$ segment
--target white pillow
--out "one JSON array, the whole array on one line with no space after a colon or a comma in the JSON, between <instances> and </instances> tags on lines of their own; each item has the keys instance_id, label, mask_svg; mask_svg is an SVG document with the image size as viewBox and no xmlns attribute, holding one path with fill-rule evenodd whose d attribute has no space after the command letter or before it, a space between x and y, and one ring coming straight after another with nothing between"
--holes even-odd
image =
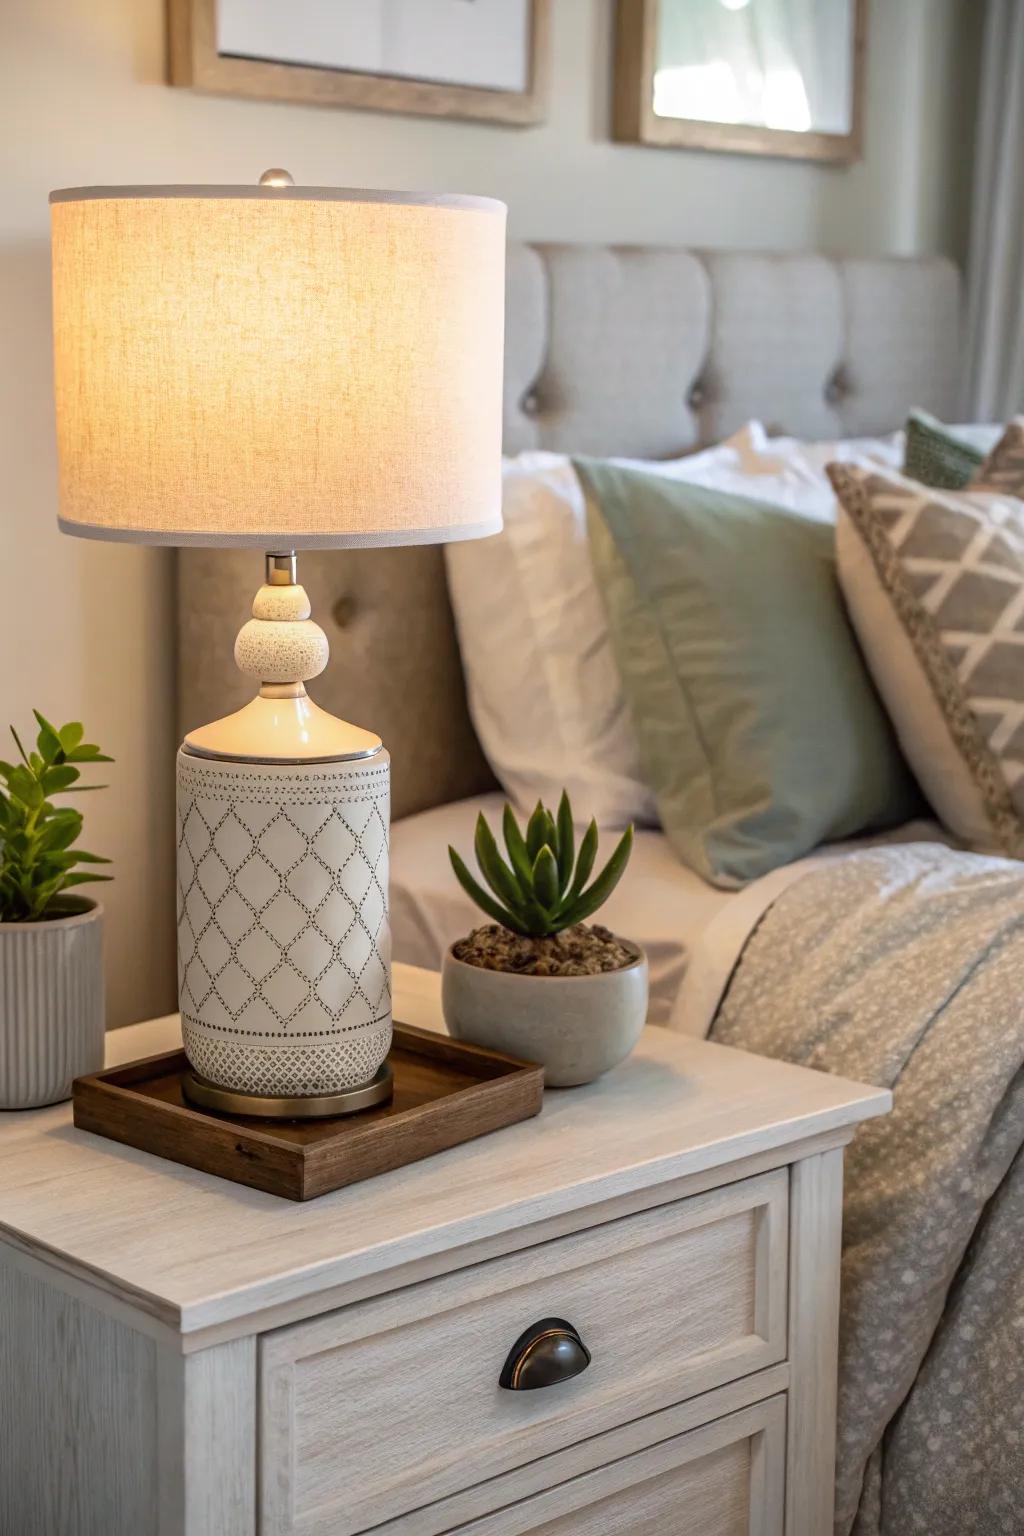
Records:
<instances>
[{"instance_id":1,"label":"white pillow","mask_svg":"<svg viewBox=\"0 0 1024 1536\"><path fill-rule=\"evenodd\" d=\"M591 567L583 495L569 456L533 450L503 462L503 532L494 537L446 545L448 582L459 635L471 714L481 745L507 795L525 811L539 798L552 807L565 786L579 822L594 816L602 827L658 823L653 797L642 777L635 738L611 647L602 601ZM825 464L856 455L896 468L901 460L900 434L881 442L803 444L794 439L770 439L761 424L753 421L720 445L679 459L649 463L617 460L671 478L771 502L829 520L834 517L835 496L825 474Z\"/></svg>"}]
</instances>

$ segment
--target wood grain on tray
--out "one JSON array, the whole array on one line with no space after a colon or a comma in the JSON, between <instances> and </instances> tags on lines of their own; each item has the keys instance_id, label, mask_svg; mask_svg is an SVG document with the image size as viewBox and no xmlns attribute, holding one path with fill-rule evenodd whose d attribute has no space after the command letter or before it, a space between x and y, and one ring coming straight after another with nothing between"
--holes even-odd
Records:
<instances>
[{"instance_id":1,"label":"wood grain on tray","mask_svg":"<svg viewBox=\"0 0 1024 1536\"><path fill-rule=\"evenodd\" d=\"M392 1102L345 1117L306 1121L273 1121L218 1113L194 1107L184 1098L181 1081L189 1066L183 1050L162 1054L76 1080L72 1094L75 1126L201 1170L294 1200L305 1200L405 1165L539 1113L542 1104L543 1069L424 1030L396 1023L389 1061L395 1076Z\"/></svg>"}]
</instances>

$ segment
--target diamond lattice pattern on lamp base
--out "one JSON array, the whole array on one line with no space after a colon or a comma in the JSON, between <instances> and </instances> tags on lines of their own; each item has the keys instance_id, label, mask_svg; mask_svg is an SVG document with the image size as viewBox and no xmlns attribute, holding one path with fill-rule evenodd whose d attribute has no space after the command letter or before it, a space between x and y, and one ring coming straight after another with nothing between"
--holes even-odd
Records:
<instances>
[{"instance_id":1,"label":"diamond lattice pattern on lamp base","mask_svg":"<svg viewBox=\"0 0 1024 1536\"><path fill-rule=\"evenodd\" d=\"M391 1042L390 939L388 912L389 758L382 750L363 763L264 764L210 760L182 751L177 760L177 835L179 994L185 1050L195 1071L223 1087L276 1095L328 1094L369 1080L385 1059Z\"/></svg>"}]
</instances>

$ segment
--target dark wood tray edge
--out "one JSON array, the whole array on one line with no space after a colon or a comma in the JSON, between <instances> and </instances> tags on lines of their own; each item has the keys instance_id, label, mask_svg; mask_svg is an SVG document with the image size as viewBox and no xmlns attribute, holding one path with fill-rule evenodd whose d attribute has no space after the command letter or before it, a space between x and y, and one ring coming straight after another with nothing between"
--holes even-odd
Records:
<instances>
[{"instance_id":1,"label":"dark wood tray edge","mask_svg":"<svg viewBox=\"0 0 1024 1536\"><path fill-rule=\"evenodd\" d=\"M140 1097L118 1084L100 1081L100 1073L75 1080L73 1087L73 1124L77 1128L162 1159L220 1177L229 1177L211 1166L211 1154L220 1149L221 1157L234 1139L233 1181L269 1193L277 1193L291 1199L301 1199L301 1167L292 1148L267 1134L246 1127L242 1135L232 1134L231 1124L170 1103ZM286 1189L268 1190L266 1175L270 1168ZM259 1156L247 1159L246 1146L259 1148ZM172 1059L180 1053L161 1053L150 1060ZM116 1107L118 1118L112 1122L111 1107Z\"/></svg>"},{"instance_id":2,"label":"dark wood tray edge","mask_svg":"<svg viewBox=\"0 0 1024 1536\"><path fill-rule=\"evenodd\" d=\"M405 1157L379 1157L372 1176L405 1166L537 1115L543 1106L543 1067L524 1064L519 1070L460 1089L444 1097L445 1116L437 1115L433 1104L413 1107L389 1119L390 1146L417 1138L415 1150ZM338 1143L323 1142L306 1147L303 1162L303 1185L309 1187L304 1199L345 1185L326 1182L342 1148ZM376 1136L375 1126L367 1124L353 1131L344 1144L344 1154L351 1156L373 1146Z\"/></svg>"},{"instance_id":3,"label":"dark wood tray edge","mask_svg":"<svg viewBox=\"0 0 1024 1536\"><path fill-rule=\"evenodd\" d=\"M465 1070L488 1067L475 1081L430 1104L414 1106L388 1118L386 1139L372 1122L350 1129L343 1141L314 1143L299 1147L259 1129L233 1125L230 1119L159 1099L141 1098L131 1084L146 1078L162 1063L169 1072L180 1066L184 1053L180 1047L77 1078L73 1085L73 1123L77 1128L178 1164L281 1197L303 1201L421 1160L536 1115L543 1106L543 1068L421 1027L395 1024L395 1043L436 1060L450 1059ZM363 1159L364 1171L338 1178L340 1164ZM111 1125L110 1108L117 1107L118 1119ZM267 1175L272 1173L276 1188L269 1187ZM224 1170L225 1157L230 1161L231 1173Z\"/></svg>"}]
</instances>

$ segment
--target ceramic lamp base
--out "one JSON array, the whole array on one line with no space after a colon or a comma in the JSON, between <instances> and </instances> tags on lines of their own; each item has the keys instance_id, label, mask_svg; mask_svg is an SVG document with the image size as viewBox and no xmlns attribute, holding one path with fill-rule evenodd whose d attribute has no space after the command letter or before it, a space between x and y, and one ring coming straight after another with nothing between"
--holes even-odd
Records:
<instances>
[{"instance_id":1,"label":"ceramic lamp base","mask_svg":"<svg viewBox=\"0 0 1024 1536\"><path fill-rule=\"evenodd\" d=\"M184 1046L195 1073L220 1088L264 1096L313 1097L342 1092L372 1080L387 1057L392 1033L388 894L389 758L383 748L361 759L335 762L260 762L204 757L182 748L177 758L177 830L179 998Z\"/></svg>"}]
</instances>

